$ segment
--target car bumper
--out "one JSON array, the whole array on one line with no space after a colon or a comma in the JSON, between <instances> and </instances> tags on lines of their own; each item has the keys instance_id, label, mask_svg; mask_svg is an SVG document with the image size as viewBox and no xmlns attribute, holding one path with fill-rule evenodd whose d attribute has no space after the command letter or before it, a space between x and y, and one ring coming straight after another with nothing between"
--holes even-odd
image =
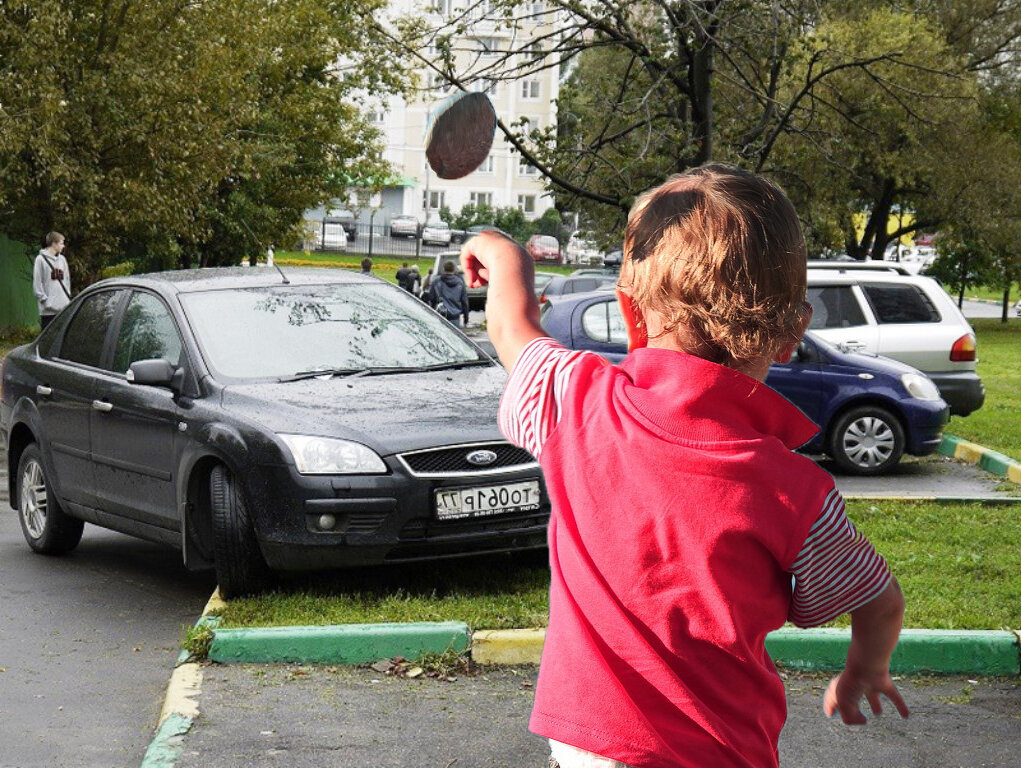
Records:
<instances>
[{"instance_id":1,"label":"car bumper","mask_svg":"<svg viewBox=\"0 0 1021 768\"><path fill-rule=\"evenodd\" d=\"M965 416L978 409L983 405L985 397L985 389L979 376L974 371L962 372L927 372L926 374L937 386L943 399L949 404L951 414L957 416Z\"/></svg>"},{"instance_id":2,"label":"car bumper","mask_svg":"<svg viewBox=\"0 0 1021 768\"><path fill-rule=\"evenodd\" d=\"M513 550L545 547L550 506L539 468L459 478L426 478L413 476L402 467L391 465L391 474L375 476L302 476L289 466L257 467L247 477L247 496L259 546L268 565L275 570L294 571L436 559ZM539 480L541 500L538 509L464 520L438 520L435 513L434 491L439 488L478 485L498 485L526 480ZM336 521L330 528L321 526L324 515Z\"/></svg>"},{"instance_id":3,"label":"car bumper","mask_svg":"<svg viewBox=\"0 0 1021 768\"><path fill-rule=\"evenodd\" d=\"M906 428L906 453L917 456L929 455L937 451L942 441L943 429L949 420L950 408L944 401L912 401L909 407L905 408L907 421Z\"/></svg>"}]
</instances>

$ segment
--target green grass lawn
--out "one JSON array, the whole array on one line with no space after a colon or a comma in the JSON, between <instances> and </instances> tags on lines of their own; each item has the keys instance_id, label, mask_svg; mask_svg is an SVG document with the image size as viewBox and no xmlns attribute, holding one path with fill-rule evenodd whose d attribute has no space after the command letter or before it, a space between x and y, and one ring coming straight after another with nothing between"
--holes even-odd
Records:
<instances>
[{"instance_id":1,"label":"green grass lawn","mask_svg":"<svg viewBox=\"0 0 1021 768\"><path fill-rule=\"evenodd\" d=\"M545 562L531 554L323 574L288 581L274 594L230 601L222 616L222 627L444 620L463 620L472 628L542 627L547 622L549 574ZM849 515L888 560L903 589L907 600L906 626L945 629L996 629L1021 627L1021 529L1020 506L883 501L848 503Z\"/></svg>"},{"instance_id":2,"label":"green grass lawn","mask_svg":"<svg viewBox=\"0 0 1021 768\"><path fill-rule=\"evenodd\" d=\"M360 263L365 254L352 252L327 253L294 251L277 251L275 255L275 263L285 266L318 266L344 268L360 270ZM395 272L404 263L417 264L423 278L435 262L435 254L429 254L416 259L412 256L372 256L373 265L372 270L377 276L396 283ZM579 267L575 265L543 265L537 265L538 270L568 275ZM458 246L451 248L456 250Z\"/></svg>"},{"instance_id":3,"label":"green grass lawn","mask_svg":"<svg viewBox=\"0 0 1021 768\"><path fill-rule=\"evenodd\" d=\"M1021 364L1018 359L1021 354L1021 321L1014 321L1004 324L994 317L972 320L978 339L978 371L986 388L986 399L983 407L966 417L953 417L946 429L947 433L973 441L1021 461Z\"/></svg>"}]
</instances>

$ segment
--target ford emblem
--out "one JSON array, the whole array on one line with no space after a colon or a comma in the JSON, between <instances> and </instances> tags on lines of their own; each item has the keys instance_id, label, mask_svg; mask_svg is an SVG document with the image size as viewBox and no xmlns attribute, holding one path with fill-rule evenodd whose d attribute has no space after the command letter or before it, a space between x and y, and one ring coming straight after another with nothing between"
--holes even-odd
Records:
<instances>
[{"instance_id":1,"label":"ford emblem","mask_svg":"<svg viewBox=\"0 0 1021 768\"><path fill-rule=\"evenodd\" d=\"M466 460L471 464L477 466L487 466L494 463L498 458L495 452L488 450L477 450L471 452L466 455Z\"/></svg>"}]
</instances>

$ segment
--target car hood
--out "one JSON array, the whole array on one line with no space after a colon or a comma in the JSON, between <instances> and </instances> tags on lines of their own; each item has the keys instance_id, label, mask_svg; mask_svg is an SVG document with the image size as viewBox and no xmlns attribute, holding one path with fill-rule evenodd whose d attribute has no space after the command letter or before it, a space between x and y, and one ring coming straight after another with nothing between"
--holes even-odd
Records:
<instances>
[{"instance_id":1,"label":"car hood","mask_svg":"<svg viewBox=\"0 0 1021 768\"><path fill-rule=\"evenodd\" d=\"M228 385L222 392L222 407L249 421L256 421L272 432L337 437L362 443L383 455L447 444L502 440L497 424L497 412L507 375L502 367L496 365L442 371L324 379L315 378L289 382L258 382Z\"/></svg>"},{"instance_id":2,"label":"car hood","mask_svg":"<svg viewBox=\"0 0 1021 768\"><path fill-rule=\"evenodd\" d=\"M835 346L828 346L823 349L830 365L844 367L875 374L884 374L899 378L902 374L913 373L921 373L918 369L906 364L888 357L866 352L846 352Z\"/></svg>"}]
</instances>

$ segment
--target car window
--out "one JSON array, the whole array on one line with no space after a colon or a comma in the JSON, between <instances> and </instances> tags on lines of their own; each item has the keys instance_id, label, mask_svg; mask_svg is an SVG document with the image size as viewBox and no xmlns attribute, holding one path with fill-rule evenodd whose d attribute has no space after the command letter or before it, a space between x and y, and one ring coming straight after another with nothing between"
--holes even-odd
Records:
<instances>
[{"instance_id":1,"label":"car window","mask_svg":"<svg viewBox=\"0 0 1021 768\"><path fill-rule=\"evenodd\" d=\"M59 355L62 359L100 368L104 344L119 300L124 291L101 291L85 299L72 319L61 343Z\"/></svg>"},{"instance_id":2,"label":"car window","mask_svg":"<svg viewBox=\"0 0 1021 768\"><path fill-rule=\"evenodd\" d=\"M57 345L63 330L68 324L68 320L71 315L70 311L62 313L42 331L37 342L37 351L40 356L46 358L51 358L55 356L57 352Z\"/></svg>"},{"instance_id":3,"label":"car window","mask_svg":"<svg viewBox=\"0 0 1021 768\"><path fill-rule=\"evenodd\" d=\"M809 329L837 328L845 328L866 325L866 320L859 303L850 286L810 286L807 290L807 298L813 308L813 315Z\"/></svg>"},{"instance_id":4,"label":"car window","mask_svg":"<svg viewBox=\"0 0 1021 768\"><path fill-rule=\"evenodd\" d=\"M619 307L615 301L607 301L594 304L585 309L582 315L582 325L584 333L590 338L596 341L615 343L627 343L626 330Z\"/></svg>"},{"instance_id":5,"label":"car window","mask_svg":"<svg viewBox=\"0 0 1021 768\"><path fill-rule=\"evenodd\" d=\"M924 291L915 284L863 284L862 288L872 307L879 324L910 323L935 323L941 320L940 314Z\"/></svg>"},{"instance_id":6,"label":"car window","mask_svg":"<svg viewBox=\"0 0 1021 768\"><path fill-rule=\"evenodd\" d=\"M167 307L154 295L145 292L135 291L130 299L123 318L115 348L112 370L124 374L134 361L162 358L176 366L180 363L182 344L176 325Z\"/></svg>"},{"instance_id":7,"label":"car window","mask_svg":"<svg viewBox=\"0 0 1021 768\"><path fill-rule=\"evenodd\" d=\"M286 377L300 372L329 368L355 371L468 363L485 359L477 349L444 319L407 292L385 284L365 283L335 283L216 290L183 294L181 300L207 363L221 376L237 379Z\"/></svg>"},{"instance_id":8,"label":"car window","mask_svg":"<svg viewBox=\"0 0 1021 768\"><path fill-rule=\"evenodd\" d=\"M567 293L577 293L595 290L599 283L596 279L583 278L583 279L568 280L565 291Z\"/></svg>"}]
</instances>

